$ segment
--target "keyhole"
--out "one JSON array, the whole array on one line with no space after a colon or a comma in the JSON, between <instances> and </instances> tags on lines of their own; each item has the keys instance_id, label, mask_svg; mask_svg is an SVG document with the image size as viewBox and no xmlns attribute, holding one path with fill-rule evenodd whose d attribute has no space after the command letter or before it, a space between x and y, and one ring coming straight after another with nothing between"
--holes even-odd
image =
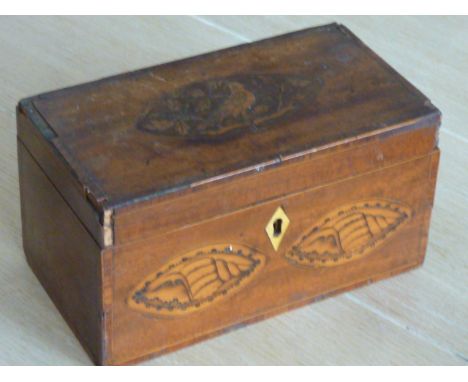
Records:
<instances>
[{"instance_id":1,"label":"keyhole","mask_svg":"<svg viewBox=\"0 0 468 382\"><path fill-rule=\"evenodd\" d=\"M283 223L282 219L276 219L273 224L273 235L276 237L280 235L281 235L282 231L282 223Z\"/></svg>"}]
</instances>

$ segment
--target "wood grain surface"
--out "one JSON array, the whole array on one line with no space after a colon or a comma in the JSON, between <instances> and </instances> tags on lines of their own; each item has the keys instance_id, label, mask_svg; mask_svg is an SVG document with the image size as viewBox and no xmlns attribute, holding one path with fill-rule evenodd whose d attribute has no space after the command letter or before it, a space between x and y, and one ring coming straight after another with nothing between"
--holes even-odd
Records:
<instances>
[{"instance_id":1,"label":"wood grain surface","mask_svg":"<svg viewBox=\"0 0 468 382\"><path fill-rule=\"evenodd\" d=\"M0 286L3 292L0 296L0 364L91 364L79 344L28 267L22 253L15 124L15 104L20 98L122 72L160 63L332 21L343 22L374 50L429 97L443 112L443 123L440 135L441 164L426 261L423 267L409 273L332 298L150 361L145 364L462 364L468 364L468 263L464 241L468 226L468 118L467 103L468 73L467 18L317 17L209 17L77 18L48 18L2 17L0 21L0 81L2 88L0 99L1 190L0 195L0 251L2 262L0 270Z\"/></svg>"},{"instance_id":2,"label":"wood grain surface","mask_svg":"<svg viewBox=\"0 0 468 382\"><path fill-rule=\"evenodd\" d=\"M20 112L25 112L24 104L29 103L29 117L37 110L36 119L43 119L49 142L67 162L87 191L97 203L97 210L114 208L185 191L231 178L258 172L258 166L265 170L302 158L304 152L320 152L339 145L399 129L410 122L415 124L439 113L429 100L387 65L344 26L332 23L205 54L40 95L21 103Z\"/></svg>"}]
</instances>

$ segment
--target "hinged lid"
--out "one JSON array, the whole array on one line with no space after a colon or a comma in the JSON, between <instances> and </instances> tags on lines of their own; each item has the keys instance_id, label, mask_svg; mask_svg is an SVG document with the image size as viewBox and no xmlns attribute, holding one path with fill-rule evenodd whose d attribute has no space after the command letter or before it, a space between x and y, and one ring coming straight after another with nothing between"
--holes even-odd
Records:
<instances>
[{"instance_id":1,"label":"hinged lid","mask_svg":"<svg viewBox=\"0 0 468 382\"><path fill-rule=\"evenodd\" d=\"M42 132L68 164L97 210L110 209L181 190L241 173L276 165L302 155L403 127L423 118L433 117L439 113L424 96L392 69L343 26L331 24L145 69L33 97L23 103L42 117Z\"/></svg>"}]
</instances>

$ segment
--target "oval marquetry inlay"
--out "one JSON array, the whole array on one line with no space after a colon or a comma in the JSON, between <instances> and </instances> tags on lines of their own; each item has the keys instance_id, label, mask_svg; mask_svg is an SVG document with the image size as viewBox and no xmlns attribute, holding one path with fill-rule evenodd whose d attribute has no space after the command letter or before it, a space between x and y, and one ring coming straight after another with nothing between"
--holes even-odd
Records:
<instances>
[{"instance_id":1,"label":"oval marquetry inlay","mask_svg":"<svg viewBox=\"0 0 468 382\"><path fill-rule=\"evenodd\" d=\"M192 83L163 94L151 102L136 123L136 127L142 131L154 134L160 137L175 137L202 142L219 140L235 136L249 130L255 132L275 122L279 122L285 117L294 118L298 113L298 109L305 106L311 107L313 100L321 89L322 81L317 77L275 73L277 74L241 74Z\"/></svg>"},{"instance_id":2,"label":"oval marquetry inlay","mask_svg":"<svg viewBox=\"0 0 468 382\"><path fill-rule=\"evenodd\" d=\"M290 261L294 264L307 266L315 268L327 266L333 266L359 258L369 253L375 247L383 242L391 235L398 230L411 218L412 212L410 208L398 202L376 199L345 205L329 213L302 236L285 256Z\"/></svg>"},{"instance_id":3,"label":"oval marquetry inlay","mask_svg":"<svg viewBox=\"0 0 468 382\"><path fill-rule=\"evenodd\" d=\"M144 280L131 292L127 302L131 308L141 312L159 316L176 316L190 313L208 306L216 301L220 300L242 288L258 273L265 263L265 257L254 250L244 246L234 245L215 245L188 253L171 261L159 270Z\"/></svg>"}]
</instances>

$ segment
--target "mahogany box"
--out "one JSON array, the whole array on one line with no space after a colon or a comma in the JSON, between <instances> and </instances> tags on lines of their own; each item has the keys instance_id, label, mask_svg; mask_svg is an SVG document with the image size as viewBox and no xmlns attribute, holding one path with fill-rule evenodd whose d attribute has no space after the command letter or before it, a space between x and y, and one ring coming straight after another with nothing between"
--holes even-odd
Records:
<instances>
[{"instance_id":1,"label":"mahogany box","mask_svg":"<svg viewBox=\"0 0 468 382\"><path fill-rule=\"evenodd\" d=\"M173 350L226 331L416 267L424 261L439 158L437 143L440 113L429 100L342 25L330 24L120 75L24 99L17 106L19 172L24 250L28 263L87 352L96 364L126 364Z\"/></svg>"}]
</instances>

